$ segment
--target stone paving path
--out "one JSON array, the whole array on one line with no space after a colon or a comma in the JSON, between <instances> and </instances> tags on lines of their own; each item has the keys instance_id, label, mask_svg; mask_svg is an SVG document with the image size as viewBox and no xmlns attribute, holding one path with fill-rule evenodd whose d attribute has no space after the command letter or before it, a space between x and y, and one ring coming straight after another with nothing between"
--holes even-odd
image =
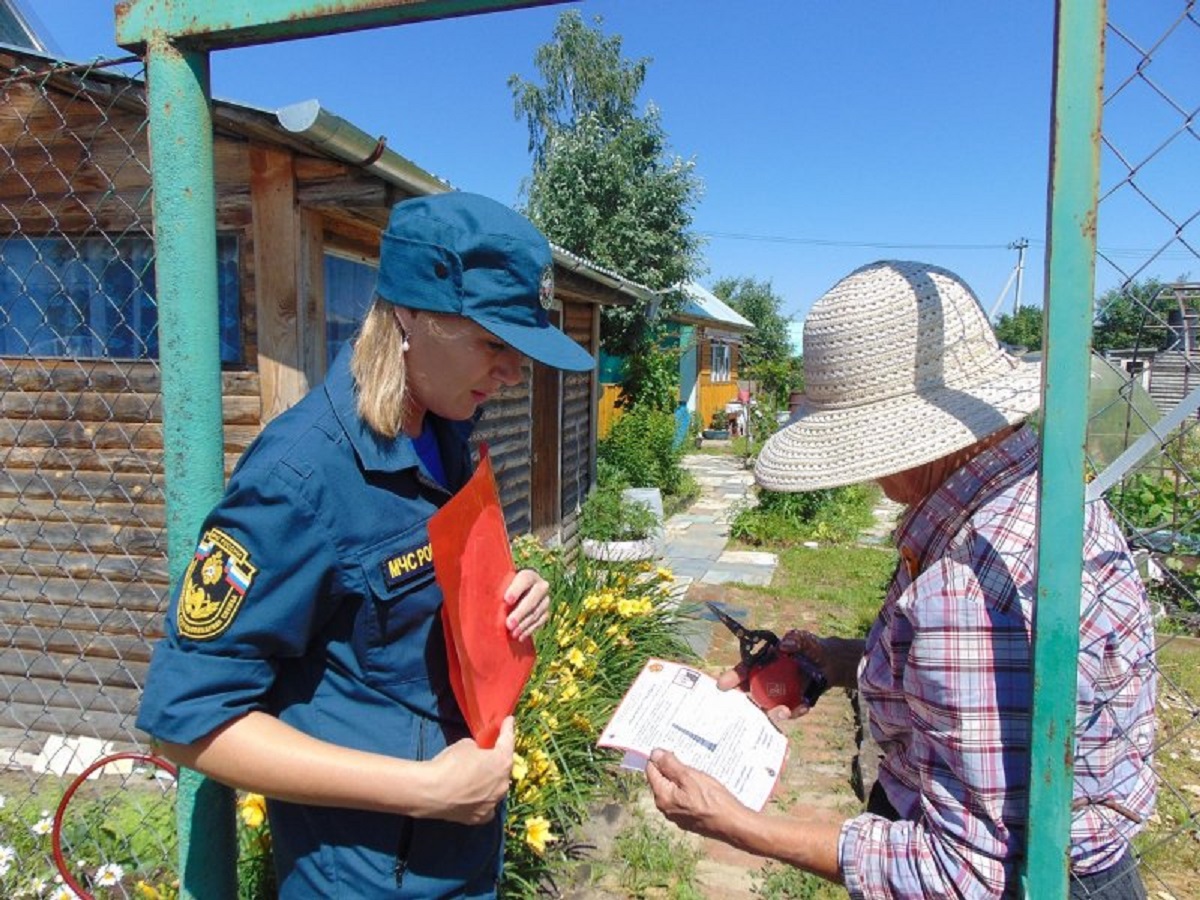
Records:
<instances>
[{"instance_id":1,"label":"stone paving path","mask_svg":"<svg viewBox=\"0 0 1200 900\"><path fill-rule=\"evenodd\" d=\"M753 472L740 457L732 455L692 455L684 457L683 464L700 485L700 495L688 509L669 518L665 525L665 538L662 562L675 576L674 594L679 597L687 596L693 585L713 585L737 583L760 586L770 585L777 563L777 555L768 552L727 550L730 523L739 509L755 503ZM696 622L687 635L690 646L702 659L706 654L711 636L712 617L707 617ZM730 609L731 614L738 615L738 610Z\"/></svg>"}]
</instances>

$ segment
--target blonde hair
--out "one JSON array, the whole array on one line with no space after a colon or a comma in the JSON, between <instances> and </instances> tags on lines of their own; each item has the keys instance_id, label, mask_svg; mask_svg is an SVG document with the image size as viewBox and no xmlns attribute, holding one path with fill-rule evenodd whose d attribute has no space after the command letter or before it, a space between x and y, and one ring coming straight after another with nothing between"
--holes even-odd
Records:
<instances>
[{"instance_id":1,"label":"blonde hair","mask_svg":"<svg viewBox=\"0 0 1200 900\"><path fill-rule=\"evenodd\" d=\"M400 433L404 419L407 377L405 355L402 350L403 332L395 314L395 305L377 296L364 319L355 342L351 363L351 371L357 386L357 406L359 415L373 431L387 438L394 438Z\"/></svg>"}]
</instances>

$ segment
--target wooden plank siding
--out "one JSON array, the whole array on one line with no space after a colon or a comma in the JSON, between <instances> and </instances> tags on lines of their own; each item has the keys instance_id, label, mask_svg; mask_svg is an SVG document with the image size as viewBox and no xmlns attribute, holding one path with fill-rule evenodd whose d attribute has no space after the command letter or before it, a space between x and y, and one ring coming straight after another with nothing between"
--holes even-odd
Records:
<instances>
[{"instance_id":1,"label":"wooden plank siding","mask_svg":"<svg viewBox=\"0 0 1200 900\"><path fill-rule=\"evenodd\" d=\"M0 725L31 733L88 735L115 741L134 740L132 725L153 639L159 636L169 590L163 488L161 381L157 362L35 359L0 357L0 534L0 618L5 636L0 673ZM226 475L258 432L259 386L255 372L226 372L222 376Z\"/></svg>"},{"instance_id":2,"label":"wooden plank siding","mask_svg":"<svg viewBox=\"0 0 1200 900\"><path fill-rule=\"evenodd\" d=\"M1170 412L1193 390L1200 385L1200 364L1190 355L1183 351L1169 350L1156 353L1149 364L1148 392L1159 411L1165 415Z\"/></svg>"},{"instance_id":3,"label":"wooden plank siding","mask_svg":"<svg viewBox=\"0 0 1200 900\"><path fill-rule=\"evenodd\" d=\"M564 546L571 548L578 543L578 524L580 507L595 479L597 420L597 376L594 371L563 373L562 383L561 454L561 518L559 539ZM595 356L598 352L599 330L599 307L581 303L564 303L563 331Z\"/></svg>"},{"instance_id":4,"label":"wooden plank siding","mask_svg":"<svg viewBox=\"0 0 1200 900\"><path fill-rule=\"evenodd\" d=\"M623 408L618 405L623 385L607 383L600 385L600 394L598 402L598 437L602 439L610 433L614 424L624 412Z\"/></svg>"},{"instance_id":5,"label":"wooden plank siding","mask_svg":"<svg viewBox=\"0 0 1200 900\"><path fill-rule=\"evenodd\" d=\"M523 378L520 384L505 388L488 402L472 436L473 443L486 442L492 460L509 535L526 534L531 528L531 385L531 365L527 363L523 368Z\"/></svg>"}]
</instances>

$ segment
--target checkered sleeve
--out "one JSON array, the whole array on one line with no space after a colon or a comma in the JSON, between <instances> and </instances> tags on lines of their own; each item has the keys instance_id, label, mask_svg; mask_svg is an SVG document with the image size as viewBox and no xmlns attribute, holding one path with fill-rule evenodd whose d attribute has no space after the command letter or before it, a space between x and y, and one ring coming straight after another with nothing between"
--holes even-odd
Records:
<instances>
[{"instance_id":1,"label":"checkered sleeve","mask_svg":"<svg viewBox=\"0 0 1200 900\"><path fill-rule=\"evenodd\" d=\"M1010 826L1024 816L1028 763L1029 631L1019 603L996 603L996 597L1017 590L1005 561L988 540L969 540L921 573L899 597L887 626L891 631L889 665L900 682L912 727L903 768L916 804L907 821L893 822L865 814L848 822L841 837L841 866L852 898L999 897L1003 892L1012 858L1023 836Z\"/></svg>"}]
</instances>

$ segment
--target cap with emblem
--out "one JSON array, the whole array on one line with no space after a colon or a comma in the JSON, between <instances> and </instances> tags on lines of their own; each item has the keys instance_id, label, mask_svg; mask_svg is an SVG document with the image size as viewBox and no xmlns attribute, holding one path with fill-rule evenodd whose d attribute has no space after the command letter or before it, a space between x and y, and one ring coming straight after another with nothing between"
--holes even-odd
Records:
<instances>
[{"instance_id":1,"label":"cap with emblem","mask_svg":"<svg viewBox=\"0 0 1200 900\"><path fill-rule=\"evenodd\" d=\"M582 371L594 368L593 356L548 321L547 311L554 301L553 264L549 242L525 217L496 201L480 195L457 191L409 199L395 205L382 238L376 293L385 300L407 308L459 315L470 319L524 355L553 368Z\"/></svg>"}]
</instances>

